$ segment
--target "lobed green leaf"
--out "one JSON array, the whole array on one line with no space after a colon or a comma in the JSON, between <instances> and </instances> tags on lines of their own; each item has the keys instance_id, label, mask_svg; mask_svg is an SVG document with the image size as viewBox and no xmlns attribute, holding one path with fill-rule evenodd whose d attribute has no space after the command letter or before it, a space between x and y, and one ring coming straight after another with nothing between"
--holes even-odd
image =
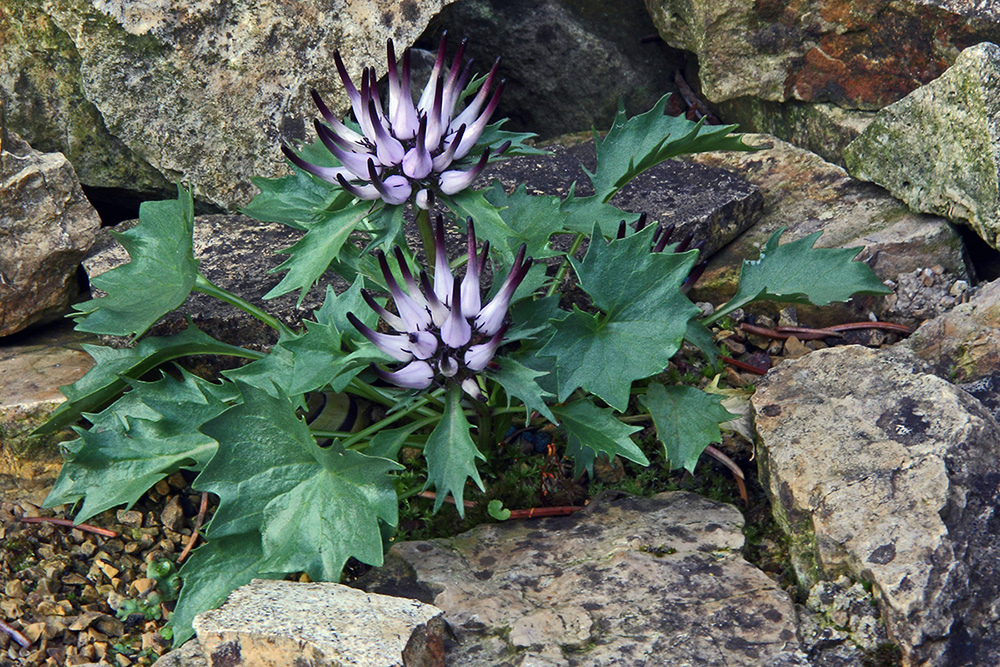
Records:
<instances>
[{"instance_id":1,"label":"lobed green leaf","mask_svg":"<svg viewBox=\"0 0 1000 667\"><path fill-rule=\"evenodd\" d=\"M639 399L652 416L657 432L657 436L664 447L665 458L669 461L672 469L683 468L693 472L701 454L709 444L722 442L719 424L737 417L726 410L721 404L723 397L710 395L696 388L680 385L667 387L653 382Z\"/></svg>"},{"instance_id":2,"label":"lobed green leaf","mask_svg":"<svg viewBox=\"0 0 1000 667\"><path fill-rule=\"evenodd\" d=\"M567 433L567 455L574 459L575 474L580 475L584 470L593 473L593 462L599 454L609 459L617 455L645 466L649 464L648 459L630 437L632 433L639 431L641 427L627 425L615 418L612 410L599 408L589 400L585 399L559 406L555 406L551 409Z\"/></svg>"},{"instance_id":3,"label":"lobed green leaf","mask_svg":"<svg viewBox=\"0 0 1000 667\"><path fill-rule=\"evenodd\" d=\"M138 226L121 233L111 232L128 253L132 261L92 278L90 284L106 293L104 297L93 299L74 305L77 330L100 334L121 336L140 335L164 315L180 306L191 292L198 274L198 263L193 254L193 201L189 192L178 185L178 200L145 202L140 206Z\"/></svg>"},{"instance_id":4,"label":"lobed green leaf","mask_svg":"<svg viewBox=\"0 0 1000 667\"><path fill-rule=\"evenodd\" d=\"M434 511L438 511L449 493L454 498L459 515L464 517L464 490L467 479L472 478L481 490L485 490L476 465L476 459L485 460L485 456L478 450L469 433L471 426L465 416L461 405L462 391L457 387L452 387L446 397L446 405L441 419L430 435L424 449L424 455L428 468L426 488L434 487L436 491Z\"/></svg>"}]
</instances>

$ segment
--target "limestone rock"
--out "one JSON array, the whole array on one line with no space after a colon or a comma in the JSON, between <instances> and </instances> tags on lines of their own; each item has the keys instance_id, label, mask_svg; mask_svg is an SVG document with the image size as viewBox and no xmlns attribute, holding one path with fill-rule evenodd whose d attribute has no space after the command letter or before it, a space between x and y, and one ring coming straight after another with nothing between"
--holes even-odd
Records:
<instances>
[{"instance_id":1,"label":"limestone rock","mask_svg":"<svg viewBox=\"0 0 1000 667\"><path fill-rule=\"evenodd\" d=\"M845 108L875 110L893 102L938 76L953 62L962 48L1000 36L1000 14L992 3L963 0L816 0L801 3L747 2L733 0L645 0L660 34L670 46L691 51L697 56L703 93L712 103L747 96L773 101L799 100L811 102L829 102Z\"/></svg>"},{"instance_id":2,"label":"limestone rock","mask_svg":"<svg viewBox=\"0 0 1000 667\"><path fill-rule=\"evenodd\" d=\"M449 5L435 21L425 40L436 45L441 30L469 39L467 54L483 67L501 55L501 74L508 80L495 117L510 119L506 128L538 133L543 138L573 132L608 129L615 114L619 98L623 98L630 115L647 111L673 84L673 73L683 68L683 55L660 42L642 39L656 30L641 0L464 0Z\"/></svg>"},{"instance_id":3,"label":"limestone rock","mask_svg":"<svg viewBox=\"0 0 1000 667\"><path fill-rule=\"evenodd\" d=\"M844 167L842 154L847 145L862 133L875 116L875 112L845 109L828 103L778 102L767 101L752 97L742 97L715 104L719 115L725 122L738 124L740 132L768 134L799 147L817 154L827 161Z\"/></svg>"},{"instance_id":4,"label":"limestone rock","mask_svg":"<svg viewBox=\"0 0 1000 667\"><path fill-rule=\"evenodd\" d=\"M691 293L694 300L721 303L734 293L742 259L756 259L763 244L778 228L788 227L781 241L788 242L821 230L818 247L862 247L859 259L868 263L881 280L895 280L899 275L930 267L942 266L941 283L966 277L959 237L943 218L912 212L880 188L851 178L842 168L827 162L818 156L767 135L749 135L746 142L754 145L773 144L771 148L753 153L724 152L699 154L685 159L696 163L728 169L760 188L764 199L764 213L757 223L710 260L708 268ZM912 314L887 309L885 300L878 297L857 297L846 305L832 304L814 313L800 306L799 310L811 325L855 319L867 319L869 312L912 322Z\"/></svg>"},{"instance_id":5,"label":"limestone rock","mask_svg":"<svg viewBox=\"0 0 1000 667\"><path fill-rule=\"evenodd\" d=\"M52 320L64 313L78 292L77 273L81 261L93 242L100 225L99 216L84 196L72 167L63 155L39 153L15 135L10 134L0 149L0 269L0 337L17 332L33 324Z\"/></svg>"},{"instance_id":6,"label":"limestone rock","mask_svg":"<svg viewBox=\"0 0 1000 667\"><path fill-rule=\"evenodd\" d=\"M845 151L844 157L852 176L882 185L913 209L941 216L968 225L991 246L1000 249L1000 45L983 43L963 51L952 67L934 81L916 90L903 99L879 112L872 123Z\"/></svg>"},{"instance_id":7,"label":"limestone rock","mask_svg":"<svg viewBox=\"0 0 1000 667\"><path fill-rule=\"evenodd\" d=\"M366 593L340 584L256 580L232 592L222 608L199 614L192 623L208 664L253 667L297 667L305 663L317 667L393 667L407 665L423 667L444 667L444 641L447 630L441 618L441 610L415 600Z\"/></svg>"},{"instance_id":8,"label":"limestone rock","mask_svg":"<svg viewBox=\"0 0 1000 667\"><path fill-rule=\"evenodd\" d=\"M0 29L0 43L12 57L0 57L0 88L9 100L11 129L24 132L29 141L43 136L62 150L74 146L105 154L94 175L81 169L82 182L107 187L133 188L133 166L143 187L162 185L164 179L191 182L199 198L225 208L245 204L253 194L250 176L273 176L286 171L278 143L304 137L316 112L308 94L311 87L319 90L334 110L344 111L348 103L333 65L333 50L340 49L356 82L363 67L374 65L384 75L386 38L408 46L449 0L387 2L383 0L301 0L275 2L162 0L142 3L96 0L3 0L0 4ZM127 160L120 170L106 169L113 155ZM71 101L90 102L76 113ZM115 181L95 180L97 172ZM29 58L37 64L22 68Z\"/></svg>"},{"instance_id":9,"label":"limestone rock","mask_svg":"<svg viewBox=\"0 0 1000 667\"><path fill-rule=\"evenodd\" d=\"M970 382L988 377L1000 368L1000 279L980 287L977 293L967 302L932 320L926 322L904 343L920 358L932 364L936 373L957 382Z\"/></svg>"},{"instance_id":10,"label":"limestone rock","mask_svg":"<svg viewBox=\"0 0 1000 667\"><path fill-rule=\"evenodd\" d=\"M390 552L396 571L371 573L374 577L358 582L368 591L416 594L442 608L460 643L448 655L449 663L463 667L511 665L596 665L693 664L708 666L808 665L797 646L792 603L776 583L741 558L743 520L737 509L685 492L672 492L650 498L606 497L594 501L587 509L567 517L483 525L451 539L398 543Z\"/></svg>"},{"instance_id":11,"label":"limestone rock","mask_svg":"<svg viewBox=\"0 0 1000 667\"><path fill-rule=\"evenodd\" d=\"M756 415L759 464L781 527L787 532L794 568L804 586L842 575L871 582L891 639L902 647L905 665L996 664L1000 659L1000 570L1000 549L995 530L1000 514L1000 428L981 403L945 380L924 372L925 368L908 350L899 346L879 351L851 346L821 350L775 368L759 386L752 400Z\"/></svg>"}]
</instances>

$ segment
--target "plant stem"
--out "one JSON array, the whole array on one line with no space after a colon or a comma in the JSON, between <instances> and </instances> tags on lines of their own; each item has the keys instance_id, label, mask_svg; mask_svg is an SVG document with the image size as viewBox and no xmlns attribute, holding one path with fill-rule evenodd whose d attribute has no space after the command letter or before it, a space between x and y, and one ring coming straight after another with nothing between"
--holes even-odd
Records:
<instances>
[{"instance_id":1,"label":"plant stem","mask_svg":"<svg viewBox=\"0 0 1000 667\"><path fill-rule=\"evenodd\" d=\"M546 295L551 296L556 292L562 281L569 267L569 259L573 257L585 238L584 234L578 232L570 248L559 267L552 283Z\"/></svg>"},{"instance_id":2,"label":"plant stem","mask_svg":"<svg viewBox=\"0 0 1000 667\"><path fill-rule=\"evenodd\" d=\"M282 334L292 334L291 330L278 320L240 297L216 285L199 273L196 277L194 290L210 295L238 308L251 315Z\"/></svg>"},{"instance_id":3,"label":"plant stem","mask_svg":"<svg viewBox=\"0 0 1000 667\"><path fill-rule=\"evenodd\" d=\"M358 442L367 438L382 429L396 422L423 407L430 401L426 396L417 400L409 409L391 414L353 435L342 443L343 447L347 448ZM439 418L438 416L427 418L431 420Z\"/></svg>"},{"instance_id":4,"label":"plant stem","mask_svg":"<svg viewBox=\"0 0 1000 667\"><path fill-rule=\"evenodd\" d=\"M435 254L435 244L434 235L431 227L429 210L421 209L414 207L416 210L416 222L423 246L425 254L426 261L429 265L433 265Z\"/></svg>"}]
</instances>

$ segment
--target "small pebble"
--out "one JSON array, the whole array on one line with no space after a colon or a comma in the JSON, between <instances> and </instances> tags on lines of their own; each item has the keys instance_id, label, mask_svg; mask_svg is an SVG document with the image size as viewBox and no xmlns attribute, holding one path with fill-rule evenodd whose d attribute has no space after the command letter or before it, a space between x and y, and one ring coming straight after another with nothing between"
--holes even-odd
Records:
<instances>
[{"instance_id":1,"label":"small pebble","mask_svg":"<svg viewBox=\"0 0 1000 667\"><path fill-rule=\"evenodd\" d=\"M116 515L118 521L124 526L138 528L142 526L142 513L134 510L119 510Z\"/></svg>"}]
</instances>

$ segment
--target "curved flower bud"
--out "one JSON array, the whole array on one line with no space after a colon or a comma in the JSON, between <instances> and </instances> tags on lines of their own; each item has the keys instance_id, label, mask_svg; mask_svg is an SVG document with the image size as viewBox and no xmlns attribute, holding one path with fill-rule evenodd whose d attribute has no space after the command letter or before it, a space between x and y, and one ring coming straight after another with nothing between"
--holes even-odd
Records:
<instances>
[{"instance_id":1,"label":"curved flower bud","mask_svg":"<svg viewBox=\"0 0 1000 667\"><path fill-rule=\"evenodd\" d=\"M477 164L471 169L467 171L450 170L442 173L439 178L439 184L441 192L445 194L454 194L463 190L469 186L476 179L486 166L489 155L489 149L486 149Z\"/></svg>"},{"instance_id":2,"label":"curved flower bud","mask_svg":"<svg viewBox=\"0 0 1000 667\"><path fill-rule=\"evenodd\" d=\"M305 171L331 183L338 183L339 179L343 177L347 170L341 167L325 167L311 164L301 158L290 148L283 144L281 150L288 160Z\"/></svg>"},{"instance_id":3,"label":"curved flower bud","mask_svg":"<svg viewBox=\"0 0 1000 667\"><path fill-rule=\"evenodd\" d=\"M456 282L454 286L454 290L451 305L451 312L441 328L442 341L451 348L459 348L467 344L471 338L472 330L468 320L462 315L462 302L460 294L460 284Z\"/></svg>"},{"instance_id":4,"label":"curved flower bud","mask_svg":"<svg viewBox=\"0 0 1000 667\"><path fill-rule=\"evenodd\" d=\"M484 370L492 359L496 351L502 342L508 327L504 324L486 343L471 346L465 353L464 360L466 367L473 371L478 372Z\"/></svg>"},{"instance_id":5,"label":"curved flower bud","mask_svg":"<svg viewBox=\"0 0 1000 667\"><path fill-rule=\"evenodd\" d=\"M354 327L380 350L397 360L405 362L410 361L414 358L414 354L410 351L410 341L406 335L401 334L397 335L385 334L374 331L359 320L353 313L349 312L346 317Z\"/></svg>"},{"instance_id":6,"label":"curved flower bud","mask_svg":"<svg viewBox=\"0 0 1000 667\"><path fill-rule=\"evenodd\" d=\"M434 282L434 291L440 301L450 307L454 279L446 254L444 230L444 225L442 217L438 215L435 233L435 259Z\"/></svg>"},{"instance_id":7,"label":"curved flower bud","mask_svg":"<svg viewBox=\"0 0 1000 667\"><path fill-rule=\"evenodd\" d=\"M461 308L464 313L472 314L480 312L481 307L480 278L486 256L484 253L482 263L477 255L477 247L473 221L471 217L467 221L467 245L468 259L466 273L461 283ZM488 242L485 248L488 252Z\"/></svg>"},{"instance_id":8,"label":"curved flower bud","mask_svg":"<svg viewBox=\"0 0 1000 667\"><path fill-rule=\"evenodd\" d=\"M409 181L405 177L398 175L392 175L387 177L384 181L380 180L375 167L374 161L370 159L368 165L368 170L372 185L387 204L394 205L398 205L404 203L409 197L412 191L412 187Z\"/></svg>"},{"instance_id":9,"label":"curved flower bud","mask_svg":"<svg viewBox=\"0 0 1000 667\"><path fill-rule=\"evenodd\" d=\"M434 370L428 362L423 360L415 360L395 372L388 372L376 366L372 366L373 372L380 378L397 386L414 389L426 389L432 384L434 376Z\"/></svg>"},{"instance_id":10,"label":"curved flower bud","mask_svg":"<svg viewBox=\"0 0 1000 667\"><path fill-rule=\"evenodd\" d=\"M478 401L483 401L484 399L480 388L478 382L475 377L470 377L461 382L461 389L472 398Z\"/></svg>"},{"instance_id":11,"label":"curved flower bud","mask_svg":"<svg viewBox=\"0 0 1000 667\"><path fill-rule=\"evenodd\" d=\"M499 102L499 98L505 86L505 80L501 80L496 89L489 103L486 108L482 113L473 123L469 125L462 142L457 148L455 152L456 159L464 157L471 149L479 139L489 121Z\"/></svg>"},{"instance_id":12,"label":"curved flower bud","mask_svg":"<svg viewBox=\"0 0 1000 667\"><path fill-rule=\"evenodd\" d=\"M459 372L459 365L457 360L450 354L444 354L439 363L439 369L442 375L448 378L454 377Z\"/></svg>"},{"instance_id":13,"label":"curved flower bud","mask_svg":"<svg viewBox=\"0 0 1000 667\"><path fill-rule=\"evenodd\" d=\"M490 303L485 306L476 317L475 324L477 331L490 336L494 335L502 326L511 298L525 276L532 263L531 259L524 260L524 255L526 251L526 246L522 244L511 270L501 288Z\"/></svg>"},{"instance_id":14,"label":"curved flower bud","mask_svg":"<svg viewBox=\"0 0 1000 667\"><path fill-rule=\"evenodd\" d=\"M439 328L443 325L450 313L449 308L442 302L438 298L425 271L421 271L420 278L420 283L424 294L427 300L429 309L431 313L433 324Z\"/></svg>"},{"instance_id":15,"label":"curved flower bud","mask_svg":"<svg viewBox=\"0 0 1000 667\"><path fill-rule=\"evenodd\" d=\"M438 339L433 333L426 331L419 331L408 335L409 345L409 349L416 358L425 360L430 358L434 355L438 348Z\"/></svg>"},{"instance_id":16,"label":"curved flower bud","mask_svg":"<svg viewBox=\"0 0 1000 667\"><path fill-rule=\"evenodd\" d=\"M359 144L363 142L364 136L349 128L345 125L335 116L325 104L315 89L310 91L313 100L325 121L337 135L350 142Z\"/></svg>"},{"instance_id":17,"label":"curved flower bud","mask_svg":"<svg viewBox=\"0 0 1000 667\"><path fill-rule=\"evenodd\" d=\"M380 251L376 251L376 256L379 263L383 276L395 303L406 332L414 333L431 325L430 313L426 308L422 308L411 298L401 290L390 270L384 254Z\"/></svg>"},{"instance_id":18,"label":"curved flower bud","mask_svg":"<svg viewBox=\"0 0 1000 667\"><path fill-rule=\"evenodd\" d=\"M429 210L433 204L433 202L430 191L426 188L418 190L415 200L417 207L423 210Z\"/></svg>"},{"instance_id":19,"label":"curved flower bud","mask_svg":"<svg viewBox=\"0 0 1000 667\"><path fill-rule=\"evenodd\" d=\"M426 119L420 119L419 124L416 141L413 147L408 150L401 161L403 173L410 178L419 180L425 178L432 171L434 163L430 153L425 146L426 126Z\"/></svg>"},{"instance_id":20,"label":"curved flower bud","mask_svg":"<svg viewBox=\"0 0 1000 667\"><path fill-rule=\"evenodd\" d=\"M361 294L367 305L381 317L390 327L399 332L405 331L406 327L402 319L398 316L388 311L376 302L366 290L361 290Z\"/></svg>"}]
</instances>

